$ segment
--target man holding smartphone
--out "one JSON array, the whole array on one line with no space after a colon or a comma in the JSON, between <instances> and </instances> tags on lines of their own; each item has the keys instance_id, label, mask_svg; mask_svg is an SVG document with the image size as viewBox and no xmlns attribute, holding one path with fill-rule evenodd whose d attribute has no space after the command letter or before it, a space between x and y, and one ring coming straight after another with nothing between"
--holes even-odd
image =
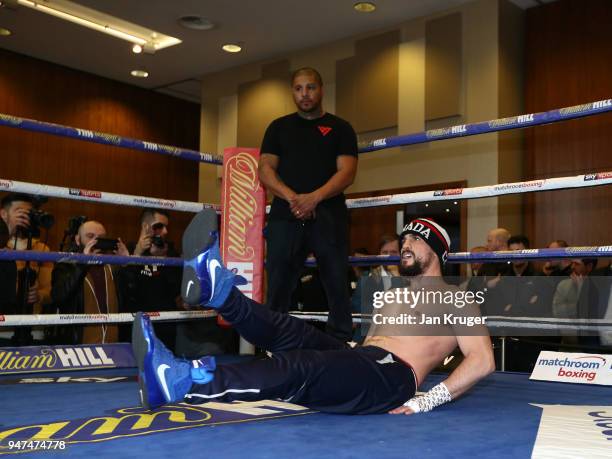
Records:
<instances>
[{"instance_id":1,"label":"man holding smartphone","mask_svg":"<svg viewBox=\"0 0 612 459\"><path fill-rule=\"evenodd\" d=\"M62 314L74 314L78 313L95 314L116 313L122 311L120 293L116 285L116 269L110 265L92 265L57 263L53 271L51 296ZM75 244L84 255L101 254L110 254L126 256L130 255L124 243L119 239L106 239L106 230L100 222L89 220L81 225L75 237ZM83 344L116 342L118 338L118 326L101 324L99 325L75 326L67 328L65 339L70 344Z\"/></svg>"},{"instance_id":2,"label":"man holding smartphone","mask_svg":"<svg viewBox=\"0 0 612 459\"><path fill-rule=\"evenodd\" d=\"M120 269L118 276L118 284L124 303L124 312L145 311L149 312L175 310L183 304L180 298L180 289L182 269L173 267L148 264L135 266L126 266ZM170 219L169 213L162 209L146 208L141 212L139 240L135 243L128 244L128 248L134 256L173 257L181 256L168 239ZM177 325L173 323L154 324L156 332L161 340L171 349L175 349L175 344ZM130 341L131 325L120 327L120 342Z\"/></svg>"}]
</instances>

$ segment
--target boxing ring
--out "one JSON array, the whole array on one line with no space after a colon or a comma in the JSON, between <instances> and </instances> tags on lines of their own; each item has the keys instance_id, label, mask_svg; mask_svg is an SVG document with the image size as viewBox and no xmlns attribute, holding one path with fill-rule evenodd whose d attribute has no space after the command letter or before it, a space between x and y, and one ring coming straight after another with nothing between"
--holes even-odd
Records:
<instances>
[{"instance_id":1,"label":"boxing ring","mask_svg":"<svg viewBox=\"0 0 612 459\"><path fill-rule=\"evenodd\" d=\"M462 397L427 414L408 416L342 416L318 413L289 403L274 401L169 405L148 413L138 406L136 369L128 364L72 371L0 374L0 454L42 454L54 456L133 457L166 457L170 454L221 457L357 457L403 458L423 455L429 457L476 457L609 457L612 453L612 391L604 386L558 383L530 380L528 374L497 372L484 380ZM456 190L440 190L347 200L349 209L440 200L473 199L503 195L612 184L612 172L600 171L577 176L483 186ZM611 99L566 108L376 140L360 146L360 154L393 147L539 125L612 111ZM221 164L220 156L4 115L0 115L0 125L174 156L198 162ZM207 206L223 213L219 205L176 201L87 190L75 193L73 189L0 178L1 190L43 195L52 197L196 212ZM45 252L0 250L0 260L25 260L67 263L182 266L182 259ZM612 246L448 254L450 263L612 256ZM132 322L132 313L90 315L24 315L2 316L0 327ZM150 314L153 320L184 320L216 316L212 311L163 311ZM350 265L397 264L398 257L349 257ZM418 390L425 391L445 378L444 373L432 373ZM19 357L0 350L0 366ZM251 356L221 356L219 362L255 358ZM303 314L303 318L323 320L322 316ZM609 327L612 323L603 319L597 326Z\"/></svg>"},{"instance_id":2,"label":"boxing ring","mask_svg":"<svg viewBox=\"0 0 612 459\"><path fill-rule=\"evenodd\" d=\"M33 426L27 435L45 426L57 433L49 438L65 438L65 449L39 451L40 457L168 457L169 451L181 457L266 458L298 457L305 458L337 457L342 458L367 457L395 458L418 457L447 458L450 452L454 457L530 457L553 458L604 457L612 437L610 406L612 399L609 388L531 381L523 374L497 372L478 384L466 395L425 415L417 416L392 416L388 415L346 416L315 413L298 406L269 401L233 404L229 406L204 406L171 405L155 412L161 412L153 419L137 407L135 371L109 370L105 372L83 372L69 373L74 382L58 382L60 374L44 375L44 381L18 382L29 378L3 377L0 381L3 403L2 433L11 428ZM421 389L426 390L444 378L442 374L431 374ZM55 430L61 422L63 430Z\"/></svg>"}]
</instances>

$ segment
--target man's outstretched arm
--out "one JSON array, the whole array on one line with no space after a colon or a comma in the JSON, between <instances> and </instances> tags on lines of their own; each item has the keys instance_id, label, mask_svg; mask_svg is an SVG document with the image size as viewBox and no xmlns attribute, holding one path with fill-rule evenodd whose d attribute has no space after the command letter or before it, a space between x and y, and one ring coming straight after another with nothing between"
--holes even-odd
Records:
<instances>
[{"instance_id":1,"label":"man's outstretched arm","mask_svg":"<svg viewBox=\"0 0 612 459\"><path fill-rule=\"evenodd\" d=\"M458 344L465 358L458 367L451 373L447 379L433 388L418 401L419 397L415 397L402 406L390 411L391 414L411 414L417 411L429 411L421 406L434 406L453 400L469 390L472 386L495 370L495 365L491 341L488 335L483 336L457 336Z\"/></svg>"},{"instance_id":2,"label":"man's outstretched arm","mask_svg":"<svg viewBox=\"0 0 612 459\"><path fill-rule=\"evenodd\" d=\"M491 341L488 335L486 336L458 336L457 338L459 347L464 355L464 359L461 363L449 376L444 382L448 389L454 399L466 392L481 379L492 373L495 369L495 365Z\"/></svg>"}]
</instances>

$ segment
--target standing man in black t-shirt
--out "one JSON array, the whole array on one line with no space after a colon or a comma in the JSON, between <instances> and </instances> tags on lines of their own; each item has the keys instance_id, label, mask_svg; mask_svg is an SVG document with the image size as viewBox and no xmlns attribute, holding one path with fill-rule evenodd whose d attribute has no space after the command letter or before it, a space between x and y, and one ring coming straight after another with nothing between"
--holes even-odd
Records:
<instances>
[{"instance_id":1,"label":"standing man in black t-shirt","mask_svg":"<svg viewBox=\"0 0 612 459\"><path fill-rule=\"evenodd\" d=\"M292 91L297 112L274 120L267 129L263 140L259 165L259 179L274 196L267 227L267 237L268 306L274 310L287 312L307 254L311 251L315 253L330 311L327 327L329 333L343 340L350 340L352 327L347 276L348 242L348 215L343 191L353 183L357 169L357 141L355 133L349 123L324 111L322 106L323 86L320 74L313 68L301 68L292 75Z\"/></svg>"}]
</instances>

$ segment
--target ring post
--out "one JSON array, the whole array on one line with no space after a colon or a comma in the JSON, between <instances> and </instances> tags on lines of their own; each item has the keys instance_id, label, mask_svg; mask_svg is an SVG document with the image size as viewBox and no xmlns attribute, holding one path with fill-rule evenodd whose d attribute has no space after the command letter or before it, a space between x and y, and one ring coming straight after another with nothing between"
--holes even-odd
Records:
<instances>
[{"instance_id":1,"label":"ring post","mask_svg":"<svg viewBox=\"0 0 612 459\"><path fill-rule=\"evenodd\" d=\"M254 148L236 148L224 149L223 179L221 200L222 208L221 235L221 251L224 262L228 268L233 270L246 279L248 284L238 287L245 295L261 303L263 299L263 229L265 214L266 195L264 189L259 182L258 171L259 150ZM241 337L240 348L240 354L254 354L254 347ZM228 325L219 315L218 321L222 325Z\"/></svg>"}]
</instances>

